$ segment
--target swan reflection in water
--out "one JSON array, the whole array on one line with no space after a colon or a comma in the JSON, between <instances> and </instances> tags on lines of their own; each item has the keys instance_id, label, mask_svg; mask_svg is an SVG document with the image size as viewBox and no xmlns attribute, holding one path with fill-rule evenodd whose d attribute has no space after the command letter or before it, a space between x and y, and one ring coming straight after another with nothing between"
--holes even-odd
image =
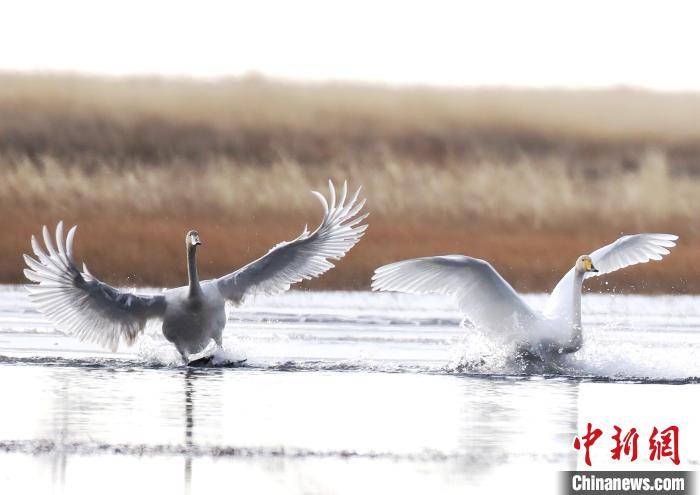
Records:
<instances>
[{"instance_id":1,"label":"swan reflection in water","mask_svg":"<svg viewBox=\"0 0 700 495\"><path fill-rule=\"evenodd\" d=\"M186 495L190 493L192 469L192 459L191 450L194 444L193 439L194 420L193 416L194 402L193 398L194 392L193 380L196 379L193 369L187 369L184 374L184 393L185 415L185 442L186 452L184 474L184 491Z\"/></svg>"}]
</instances>

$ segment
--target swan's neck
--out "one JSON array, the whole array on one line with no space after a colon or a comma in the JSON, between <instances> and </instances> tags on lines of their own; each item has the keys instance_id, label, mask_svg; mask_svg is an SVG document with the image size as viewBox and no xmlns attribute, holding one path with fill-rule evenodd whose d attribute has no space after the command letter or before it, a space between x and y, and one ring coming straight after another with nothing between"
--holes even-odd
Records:
<instances>
[{"instance_id":1,"label":"swan's neck","mask_svg":"<svg viewBox=\"0 0 700 495\"><path fill-rule=\"evenodd\" d=\"M565 352L575 352L580 349L583 343L583 339L581 319L581 309L582 287L585 273L578 270L574 269L574 278L572 298L572 314L571 316L572 332L571 340L565 348Z\"/></svg>"},{"instance_id":2,"label":"swan's neck","mask_svg":"<svg viewBox=\"0 0 700 495\"><path fill-rule=\"evenodd\" d=\"M199 283L196 261L196 245L189 245L187 249L188 274L189 282L189 298L198 297L201 293L201 287Z\"/></svg>"}]
</instances>

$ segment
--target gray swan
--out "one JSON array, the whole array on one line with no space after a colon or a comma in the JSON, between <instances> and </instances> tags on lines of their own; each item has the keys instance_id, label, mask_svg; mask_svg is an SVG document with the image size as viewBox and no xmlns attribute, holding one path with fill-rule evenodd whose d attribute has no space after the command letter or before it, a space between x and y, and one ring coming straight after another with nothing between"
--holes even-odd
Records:
<instances>
[{"instance_id":1,"label":"gray swan","mask_svg":"<svg viewBox=\"0 0 700 495\"><path fill-rule=\"evenodd\" d=\"M82 340L94 342L115 351L122 339L127 345L132 345L149 320L161 320L163 334L177 349L186 365L189 355L204 351L212 340L221 348L223 330L226 323L226 301L238 305L254 295L280 293L289 289L292 284L319 276L335 266L328 260L339 260L361 239L368 225L362 223L368 214L360 214L366 200L358 201L360 187L347 203L347 182L343 187L337 202L333 184L329 180L330 202L319 192L313 191L323 205L325 213L321 223L315 231L309 232L307 228L294 240L278 244L265 255L228 275L200 282L197 271L196 250L202 243L196 230L186 234L186 246L189 282L187 286L167 290L157 295L137 295L114 288L92 276L84 263L82 273L76 266L73 256L73 242L77 226L72 227L64 239L63 223L59 222L56 229L54 246L47 227L42 227L45 251L33 235L31 243L36 259L25 254L24 259L28 267L23 273L33 283L26 286L34 303L59 329L73 334Z\"/></svg>"}]
</instances>

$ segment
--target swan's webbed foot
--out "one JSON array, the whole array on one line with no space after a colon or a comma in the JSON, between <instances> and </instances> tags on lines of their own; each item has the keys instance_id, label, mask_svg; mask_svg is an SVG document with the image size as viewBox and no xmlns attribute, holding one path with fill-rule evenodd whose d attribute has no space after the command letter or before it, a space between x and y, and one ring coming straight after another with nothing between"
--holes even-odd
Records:
<instances>
[{"instance_id":1,"label":"swan's webbed foot","mask_svg":"<svg viewBox=\"0 0 700 495\"><path fill-rule=\"evenodd\" d=\"M521 345L517 350L516 357L532 362L548 362L552 360L556 360L566 354L570 354L576 352L580 349L581 345L571 345L563 346L559 343L547 340L544 340L536 344Z\"/></svg>"},{"instance_id":2,"label":"swan's webbed foot","mask_svg":"<svg viewBox=\"0 0 700 495\"><path fill-rule=\"evenodd\" d=\"M517 350L515 354L515 358L529 364L539 364L544 363L545 359L540 351L526 346L522 346Z\"/></svg>"},{"instance_id":3,"label":"swan's webbed foot","mask_svg":"<svg viewBox=\"0 0 700 495\"><path fill-rule=\"evenodd\" d=\"M214 338L214 340L216 347L211 354L202 357L188 362L187 365L193 367L210 367L215 366L214 360L217 353L223 352L222 340Z\"/></svg>"},{"instance_id":4,"label":"swan's webbed foot","mask_svg":"<svg viewBox=\"0 0 700 495\"><path fill-rule=\"evenodd\" d=\"M564 358L565 354L576 351L570 351L552 342L541 342L537 345L524 345L519 347L515 355L516 362L519 364L523 372L528 373L564 373L566 369Z\"/></svg>"},{"instance_id":5,"label":"swan's webbed foot","mask_svg":"<svg viewBox=\"0 0 700 495\"><path fill-rule=\"evenodd\" d=\"M571 345L562 347L557 350L558 354L562 355L567 354L572 354L580 350L581 346L582 345L576 344Z\"/></svg>"},{"instance_id":6,"label":"swan's webbed foot","mask_svg":"<svg viewBox=\"0 0 700 495\"><path fill-rule=\"evenodd\" d=\"M194 360L187 363L188 366L195 367L206 367L213 366L214 355L213 354L211 355L202 357Z\"/></svg>"},{"instance_id":7,"label":"swan's webbed foot","mask_svg":"<svg viewBox=\"0 0 700 495\"><path fill-rule=\"evenodd\" d=\"M248 359L244 359L235 361L225 361L215 362L215 355L210 355L192 361L188 363L188 366L195 367L235 367L244 366Z\"/></svg>"},{"instance_id":8,"label":"swan's webbed foot","mask_svg":"<svg viewBox=\"0 0 700 495\"><path fill-rule=\"evenodd\" d=\"M183 351L179 349L178 350L184 365L186 366L189 364L189 360L187 354Z\"/></svg>"}]
</instances>

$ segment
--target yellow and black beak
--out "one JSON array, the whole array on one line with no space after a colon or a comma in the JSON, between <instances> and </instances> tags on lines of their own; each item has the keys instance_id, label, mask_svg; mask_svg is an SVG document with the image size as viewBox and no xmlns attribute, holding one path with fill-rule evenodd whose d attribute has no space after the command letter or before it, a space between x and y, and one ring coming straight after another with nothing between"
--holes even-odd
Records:
<instances>
[{"instance_id":1,"label":"yellow and black beak","mask_svg":"<svg viewBox=\"0 0 700 495\"><path fill-rule=\"evenodd\" d=\"M593 266L592 259L588 258L584 260L584 266L587 272L592 272L596 273L600 271L599 270Z\"/></svg>"}]
</instances>

